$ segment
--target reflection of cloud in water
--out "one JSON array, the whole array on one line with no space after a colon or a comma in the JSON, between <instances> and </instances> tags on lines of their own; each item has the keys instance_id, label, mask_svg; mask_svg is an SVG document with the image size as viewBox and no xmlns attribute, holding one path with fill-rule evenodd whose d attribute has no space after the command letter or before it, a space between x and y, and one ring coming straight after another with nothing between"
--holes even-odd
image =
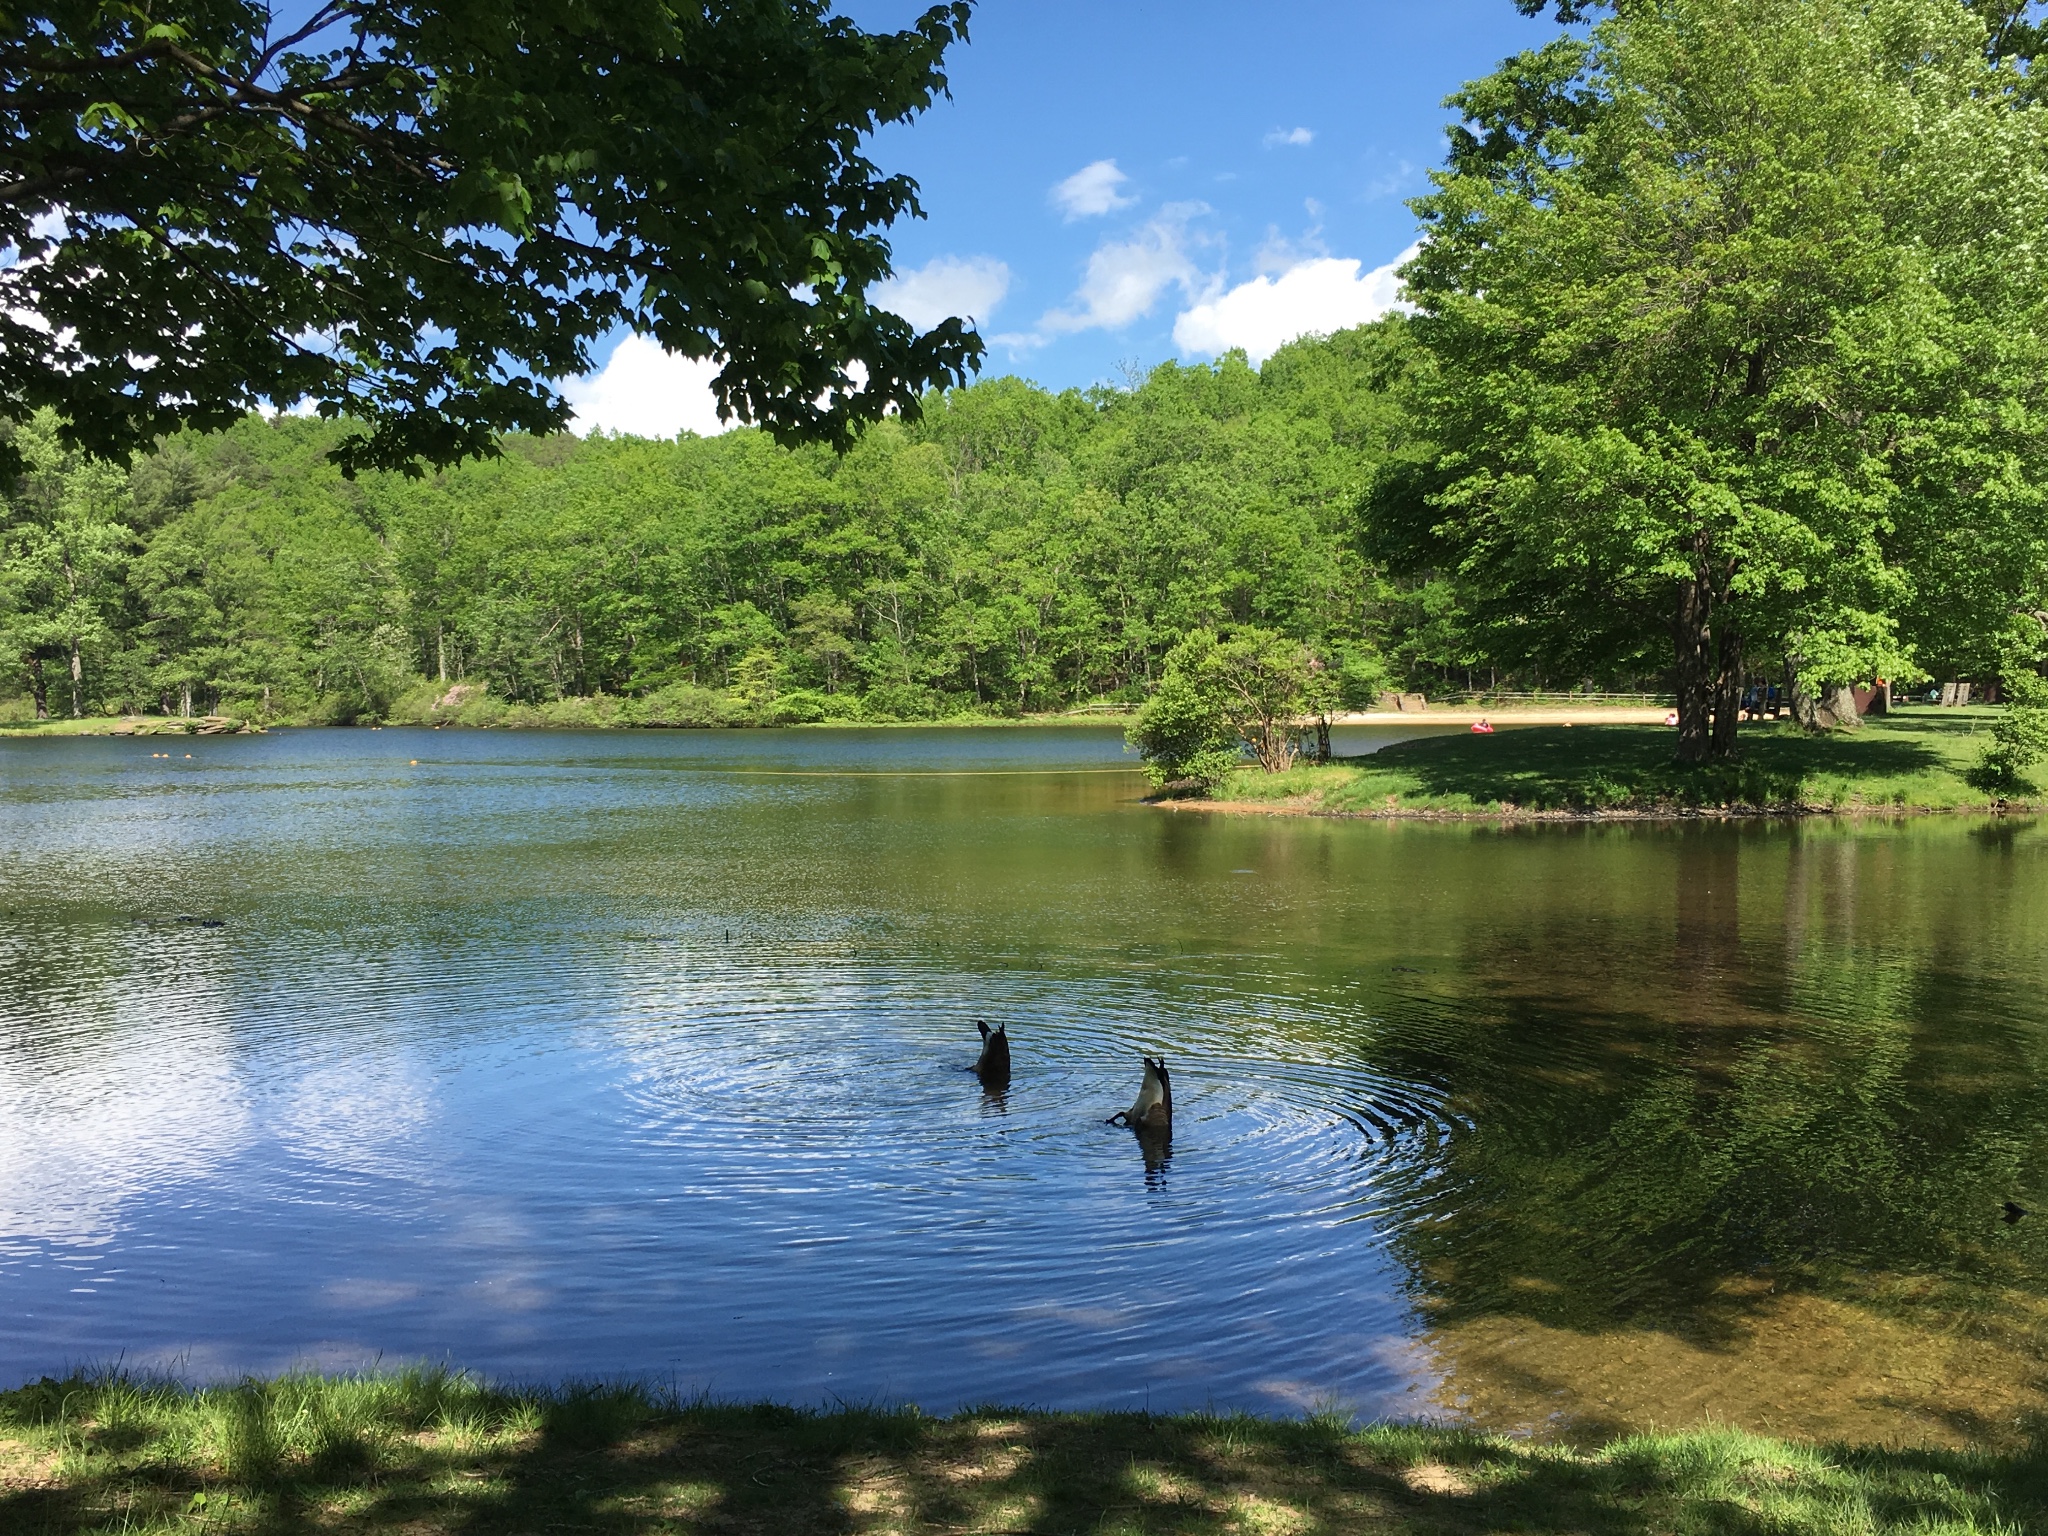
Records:
<instances>
[{"instance_id":1,"label":"reflection of cloud in water","mask_svg":"<svg viewBox=\"0 0 2048 1536\"><path fill-rule=\"evenodd\" d=\"M1437 1382L1431 1350L1420 1341L1361 1334L1332 1336L1327 1342L1331 1356L1332 1377L1328 1380L1299 1377L1271 1377L1253 1382L1253 1389L1296 1412L1309 1413L1337 1410L1364 1412L1372 1416L1417 1417L1417 1403L1403 1400L1425 1392ZM1398 1388L1376 1392L1364 1401L1357 1399L1355 1385L1348 1390L1339 1376L1356 1381L1358 1361L1369 1359L1402 1381Z\"/></svg>"},{"instance_id":2,"label":"reflection of cloud in water","mask_svg":"<svg viewBox=\"0 0 2048 1536\"><path fill-rule=\"evenodd\" d=\"M300 1155L336 1170L403 1178L417 1171L416 1143L433 1117L434 1105L430 1084L410 1070L410 1064L378 1054L323 1061L298 1075L275 1129L279 1140Z\"/></svg>"},{"instance_id":3,"label":"reflection of cloud in water","mask_svg":"<svg viewBox=\"0 0 2048 1536\"><path fill-rule=\"evenodd\" d=\"M1341 1336L1331 1342L1348 1349L1355 1349L1359 1354L1408 1379L1408 1390L1435 1383L1436 1377L1435 1360L1429 1347L1420 1340L1372 1335Z\"/></svg>"},{"instance_id":4,"label":"reflection of cloud in water","mask_svg":"<svg viewBox=\"0 0 2048 1536\"><path fill-rule=\"evenodd\" d=\"M367 1310L391 1306L417 1299L421 1294L421 1287L415 1284L391 1280L356 1278L345 1278L328 1282L320 1288L321 1297L332 1306L352 1310Z\"/></svg>"},{"instance_id":5,"label":"reflection of cloud in water","mask_svg":"<svg viewBox=\"0 0 2048 1536\"><path fill-rule=\"evenodd\" d=\"M0 1238L87 1245L109 1240L125 1205L155 1190L212 1175L241 1151L250 1139L251 1114L229 1041L224 993L195 976L182 979L174 1002L125 1001L102 1026L43 1027L43 1045L0 1053Z\"/></svg>"},{"instance_id":6,"label":"reflection of cloud in water","mask_svg":"<svg viewBox=\"0 0 2048 1536\"><path fill-rule=\"evenodd\" d=\"M1108 1331L1129 1327L1139 1320L1134 1310L1101 1307L1067 1306L1055 1303L1043 1303L1012 1309L1011 1315L1019 1319L1051 1320L1085 1328Z\"/></svg>"},{"instance_id":7,"label":"reflection of cloud in water","mask_svg":"<svg viewBox=\"0 0 2048 1536\"><path fill-rule=\"evenodd\" d=\"M530 1267L480 1277L471 1283L477 1300L494 1311L509 1313L528 1313L547 1307L553 1298L553 1292L536 1282Z\"/></svg>"},{"instance_id":8,"label":"reflection of cloud in water","mask_svg":"<svg viewBox=\"0 0 2048 1536\"><path fill-rule=\"evenodd\" d=\"M497 1209L475 1209L465 1212L450 1234L451 1243L460 1247L501 1250L507 1248L526 1248L531 1238L530 1228L515 1212L501 1207Z\"/></svg>"},{"instance_id":9,"label":"reflection of cloud in water","mask_svg":"<svg viewBox=\"0 0 2048 1536\"><path fill-rule=\"evenodd\" d=\"M448 1268L471 1276L463 1288L464 1305L477 1305L497 1314L526 1314L551 1306L557 1293L538 1278L543 1265L536 1256L548 1248L516 1210L501 1206L466 1209L447 1232L443 1257Z\"/></svg>"}]
</instances>

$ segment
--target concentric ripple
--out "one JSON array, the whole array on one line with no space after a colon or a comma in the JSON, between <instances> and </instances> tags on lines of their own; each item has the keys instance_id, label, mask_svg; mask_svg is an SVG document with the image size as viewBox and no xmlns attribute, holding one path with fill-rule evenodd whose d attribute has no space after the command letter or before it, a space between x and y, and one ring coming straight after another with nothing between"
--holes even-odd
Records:
<instances>
[{"instance_id":1,"label":"concentric ripple","mask_svg":"<svg viewBox=\"0 0 2048 1536\"><path fill-rule=\"evenodd\" d=\"M1450 1412L1526 1426L1627 1390L1626 1372L1562 1365L1561 1343L1679 1325L1740 1331L1730 1298L1766 1294L1773 1265L1874 1275L1888 1262L1989 1298L2042 1289L2048 1226L1970 1227L1986 1191L2048 1209L2025 1181L2048 1142L2048 978L2023 901L2035 843L1979 844L1939 827L1805 852L1768 829L1506 831L1170 816L1143 807L1114 730L601 736L322 732L201 743L172 769L131 742L0 742L0 1378L113 1359L200 1375L430 1357L506 1376L646 1375L685 1390L788 1400ZM1170 1062L1177 1114L1169 1144L1104 1123L1135 1096L1144 1054ZM1016 1069L1002 1094L973 1078L977 1017L1008 1027ZM1683 1382L1639 1417L1689 1411ZM1883 890L1883 940L1855 924Z\"/></svg>"}]
</instances>

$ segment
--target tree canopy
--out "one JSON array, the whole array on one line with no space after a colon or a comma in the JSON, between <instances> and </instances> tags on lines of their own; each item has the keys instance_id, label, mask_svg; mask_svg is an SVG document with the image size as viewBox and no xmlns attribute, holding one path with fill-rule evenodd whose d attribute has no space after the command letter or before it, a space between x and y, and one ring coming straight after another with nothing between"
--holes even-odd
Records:
<instances>
[{"instance_id":1,"label":"tree canopy","mask_svg":"<svg viewBox=\"0 0 2048 1536\"><path fill-rule=\"evenodd\" d=\"M1453 98L1466 120L1434 193L1416 204L1429 234L1407 272L1425 364L1414 372L1416 411L1434 448L1382 486L1381 532L1453 565L1494 614L1497 642L1536 654L1646 654L1662 637L1677 681L1682 758L1731 752L1744 676L1760 660L1828 681L1914 671L1907 616L1938 609L1992 644L2014 634L2013 609L2042 607L2041 481L2048 461L2040 385L2048 327L2033 257L2048 231L2043 122L2007 65L1988 57L1982 23L1952 0L1663 0L1622 6L1589 33L1516 58Z\"/></svg>"},{"instance_id":2,"label":"tree canopy","mask_svg":"<svg viewBox=\"0 0 2048 1536\"><path fill-rule=\"evenodd\" d=\"M1962 5L1984 25L1987 57L2031 62L2048 38L2048 26L2038 19L2043 9L2042 0L1961 0ZM1514 0L1517 9L1525 16L1540 16L1549 10L1560 23L1574 24L1588 21L1600 12L1622 8L1627 0L1541 0Z\"/></svg>"},{"instance_id":3,"label":"tree canopy","mask_svg":"<svg viewBox=\"0 0 2048 1536\"><path fill-rule=\"evenodd\" d=\"M363 186L427 186L433 272L351 319L359 249L338 225L278 223L279 293L239 276L204 297L222 327L250 308L271 382L150 394L160 368L228 369L234 348L202 325L156 360L129 337L8 311L45 352L98 349L28 379L0 417L0 655L40 708L230 710L301 719L384 719L461 695L556 711L589 697L651 722L925 717L1146 700L1168 778L1196 778L1249 745L1279 763L1293 750L1282 717L1403 688L1675 687L1687 759L1730 753L1743 692L1768 676L1804 699L1874 677L2021 678L2048 648L2048 121L2033 89L2038 7L1937 0L1641 0L1562 7L1576 26L1465 87L1407 281L1416 313L1281 348L1265 364L1162 365L1132 388L1049 393L1016 379L956 382L978 342L958 326L917 339L859 296L887 267L881 230L913 192L857 158L861 127L922 104L965 14L940 7L911 32L871 38L792 0L561 12L521 1L492 14L337 5L322 36L386 38L356 51L287 36L255 94L185 126L173 106L227 88L182 57L250 11L180 11L174 37L133 8L65 11L68 47L121 35L162 97L136 130L68 101L35 120L89 142L62 238L37 243L16 204L14 289L133 281L148 325L238 248L208 244L202 198L145 230L127 217L155 158L246 204L252 232L286 162ZM769 428L672 442L565 437L535 359L625 317L782 381L735 403ZM439 117L375 117L390 59L448 58L460 46L511 50L493 80L404 84ZM641 68L682 116L653 133L593 103ZM328 419L236 414L301 367ZM783 192L693 245L692 222L780 176ZM930 364L870 372L855 343L926 348ZM520 51L543 41L552 56L607 60L550 82ZM475 331L408 329L449 294ZM189 418L132 461L92 451ZM199 144L253 146L219 187ZM481 448L503 457L406 478L399 470ZM747 95L786 66L782 115ZM530 327L521 352L488 352L497 325ZM290 317L317 313L341 328L337 349ZM813 259L841 265L809 286L780 280ZM748 170L771 142L817 151Z\"/></svg>"},{"instance_id":4,"label":"tree canopy","mask_svg":"<svg viewBox=\"0 0 2048 1536\"><path fill-rule=\"evenodd\" d=\"M871 34L830 13L829 0L605 0L323 1L285 12L252 0L49 0L7 11L0 55L0 250L0 409L57 411L68 444L117 459L182 426L225 428L253 407L307 402L352 426L331 445L345 469L442 464L491 451L500 432L560 430L570 412L553 381L586 371L593 341L630 325L678 353L724 360L715 384L721 408L787 439L848 443L859 425L916 408L930 386L962 380L981 356L980 340L957 318L923 335L867 298L891 267L886 227L917 208L915 185L866 159L861 143L877 126L911 117L944 89L943 54L967 29L966 0L932 6L908 31Z\"/></svg>"},{"instance_id":5,"label":"tree canopy","mask_svg":"<svg viewBox=\"0 0 2048 1536\"><path fill-rule=\"evenodd\" d=\"M1426 668L1410 647L1409 595L1375 583L1359 557L1358 507L1401 422L1378 381L1401 346L1399 321L1285 348L1256 372L1238 355L1213 366L1162 365L1134 390L1050 393L1008 378L930 396L918 422L883 421L842 456L819 444L788 450L754 429L680 441L511 436L499 458L414 478L374 471L346 481L325 456L346 425L291 417L175 436L125 470L63 446L47 414L14 428L10 440L29 465L0 506L0 695L40 690L52 709L240 712L319 720L386 718L411 689L442 696L459 683L529 706L580 696L669 701L701 718L917 718L962 711L1007 713L1146 696L1165 654L1191 629L1261 626L1361 669L1379 644Z\"/></svg>"}]
</instances>

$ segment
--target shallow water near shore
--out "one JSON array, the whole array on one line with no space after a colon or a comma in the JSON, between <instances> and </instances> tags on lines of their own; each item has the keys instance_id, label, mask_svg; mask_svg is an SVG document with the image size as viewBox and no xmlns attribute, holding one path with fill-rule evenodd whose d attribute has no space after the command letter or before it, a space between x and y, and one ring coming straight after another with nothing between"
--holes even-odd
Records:
<instances>
[{"instance_id":1,"label":"shallow water near shore","mask_svg":"<svg viewBox=\"0 0 2048 1536\"><path fill-rule=\"evenodd\" d=\"M716 1397L1294 1411L1324 1406L1565 1435L1720 1419L1792 1436L1996 1444L2038 1426L2048 1395L2048 827L2021 820L1494 826L1175 816L1149 808L1113 728L737 733L301 732L177 743L83 739L0 742L0 1380L113 1360L194 1376L439 1359L507 1378L632 1375ZM1172 1062L1178 1124L1167 1155L1102 1121L1133 1096L1141 1051ZM1016 1081L992 1097L970 1075L977 1016L1010 1026Z\"/></svg>"}]
</instances>

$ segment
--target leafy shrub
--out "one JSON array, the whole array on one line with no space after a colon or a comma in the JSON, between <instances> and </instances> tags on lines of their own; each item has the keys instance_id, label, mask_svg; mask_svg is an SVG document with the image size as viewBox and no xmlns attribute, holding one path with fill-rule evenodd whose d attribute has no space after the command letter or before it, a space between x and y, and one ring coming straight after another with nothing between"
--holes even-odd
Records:
<instances>
[{"instance_id":1,"label":"leafy shrub","mask_svg":"<svg viewBox=\"0 0 2048 1536\"><path fill-rule=\"evenodd\" d=\"M417 725L435 723L440 719L436 706L447 689L445 685L437 683L430 679L418 679L398 694L386 714L387 723L397 725Z\"/></svg>"},{"instance_id":2,"label":"leafy shrub","mask_svg":"<svg viewBox=\"0 0 2048 1536\"><path fill-rule=\"evenodd\" d=\"M1303 645L1272 632L1247 625L1222 640L1208 630L1193 631L1167 656L1160 685L1127 729L1126 740L1139 750L1156 785L1206 789L1237 765L1247 749L1267 772L1283 772L1294 766L1300 717L1328 706L1333 692L1331 673Z\"/></svg>"},{"instance_id":3,"label":"leafy shrub","mask_svg":"<svg viewBox=\"0 0 2048 1536\"><path fill-rule=\"evenodd\" d=\"M840 702L837 698L810 689L793 689L777 694L766 707L756 712L761 723L771 725L789 725L817 723L834 717L833 707Z\"/></svg>"},{"instance_id":4,"label":"leafy shrub","mask_svg":"<svg viewBox=\"0 0 2048 1536\"><path fill-rule=\"evenodd\" d=\"M1141 754L1153 786L1206 790L1243 762L1242 740L1229 719L1214 684L1212 663L1219 643L1212 631L1198 630L1185 637L1166 657L1160 684L1126 729L1126 741Z\"/></svg>"},{"instance_id":5,"label":"leafy shrub","mask_svg":"<svg viewBox=\"0 0 2048 1536\"><path fill-rule=\"evenodd\" d=\"M2022 789L2031 787L2027 772L2048 755L2048 683L2032 671L2016 671L2002 680L2007 703L1991 729L1991 741L1986 747L1972 777L1985 789Z\"/></svg>"},{"instance_id":6,"label":"leafy shrub","mask_svg":"<svg viewBox=\"0 0 2048 1536\"><path fill-rule=\"evenodd\" d=\"M866 695L863 706L868 718L883 721L916 721L934 719L939 713L938 701L929 691L913 684L891 683L872 687Z\"/></svg>"},{"instance_id":7,"label":"leafy shrub","mask_svg":"<svg viewBox=\"0 0 2048 1536\"><path fill-rule=\"evenodd\" d=\"M615 696L600 694L565 698L539 705L540 716L547 726L558 728L602 729L629 722L621 720L623 701Z\"/></svg>"},{"instance_id":8,"label":"leafy shrub","mask_svg":"<svg viewBox=\"0 0 2048 1536\"><path fill-rule=\"evenodd\" d=\"M731 701L723 694L695 683L679 682L667 686L639 701L636 712L641 723L653 727L695 728L719 726L731 723L735 712Z\"/></svg>"}]
</instances>

